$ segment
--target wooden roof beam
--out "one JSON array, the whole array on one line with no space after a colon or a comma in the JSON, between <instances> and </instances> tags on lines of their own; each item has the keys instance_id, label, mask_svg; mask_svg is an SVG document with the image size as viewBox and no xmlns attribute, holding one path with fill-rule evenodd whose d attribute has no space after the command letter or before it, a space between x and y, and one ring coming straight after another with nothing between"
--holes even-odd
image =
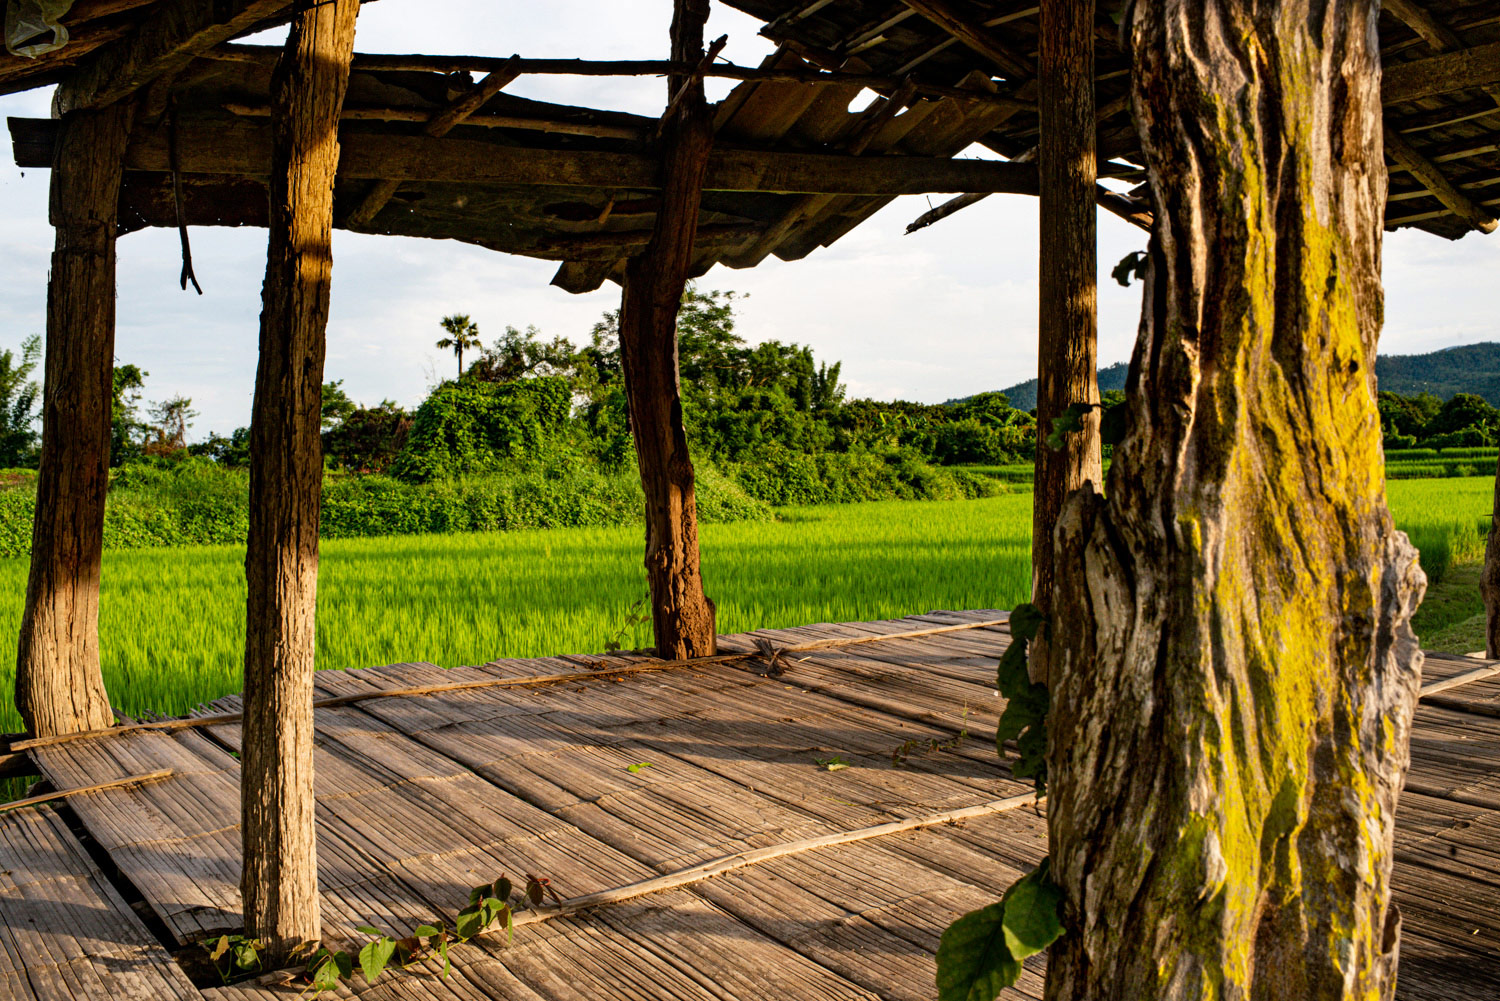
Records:
<instances>
[{"instance_id":1,"label":"wooden roof beam","mask_svg":"<svg viewBox=\"0 0 1500 1001\"><path fill-rule=\"evenodd\" d=\"M656 158L638 153L592 150L531 148L464 139L345 132L341 134L340 176L347 179L431 181L485 185L584 187L618 190L652 190L659 186L659 165ZM880 196L949 192L1036 193L1035 165L998 161L899 156L862 157L717 148L711 154L706 190ZM271 141L270 126L256 122L205 122L184 119L177 124L181 172L255 178L269 173ZM57 124L54 120L10 119L18 166L48 169ZM170 164L166 130L159 127L135 134L125 163L128 170L169 172Z\"/></svg>"},{"instance_id":2,"label":"wooden roof beam","mask_svg":"<svg viewBox=\"0 0 1500 1001\"><path fill-rule=\"evenodd\" d=\"M290 5L288 0L226 0L210 4L195 0L166 0L158 5L132 33L88 58L58 88L55 103L60 113L107 106L133 93L162 76L179 71L201 53L249 29Z\"/></svg>"},{"instance_id":3,"label":"wooden roof beam","mask_svg":"<svg viewBox=\"0 0 1500 1001\"><path fill-rule=\"evenodd\" d=\"M949 0L902 0L906 5L974 51L988 59L1006 74L1007 78L1023 80L1034 78L1034 68L1008 49L983 23L974 19Z\"/></svg>"},{"instance_id":4,"label":"wooden roof beam","mask_svg":"<svg viewBox=\"0 0 1500 1001\"><path fill-rule=\"evenodd\" d=\"M1463 49L1466 44L1458 34L1413 0L1384 0L1383 7L1417 33L1428 46L1439 53ZM1500 107L1500 86L1492 85L1483 88L1496 105Z\"/></svg>"},{"instance_id":5,"label":"wooden roof beam","mask_svg":"<svg viewBox=\"0 0 1500 1001\"><path fill-rule=\"evenodd\" d=\"M639 76L683 75L700 70L696 65L663 60L600 60L471 56L438 56L418 54L356 54L353 66L354 72L494 72L505 66L522 75ZM701 69L704 76L738 81L799 83L820 86L861 86L888 92L906 81L900 76L800 68L751 67L716 61ZM1036 102L1003 95L917 81L916 92L925 97L993 104L1021 111L1036 111ZM277 52L273 47L227 44L204 53L204 58L235 62L273 63Z\"/></svg>"},{"instance_id":6,"label":"wooden roof beam","mask_svg":"<svg viewBox=\"0 0 1500 1001\"><path fill-rule=\"evenodd\" d=\"M464 95L431 115L423 130L424 135L435 138L444 136L471 116L520 75L512 69L502 68L489 74ZM361 203L348 217L348 226L358 228L368 225L389 202L399 188L400 182L396 180L380 180L369 190Z\"/></svg>"},{"instance_id":7,"label":"wooden roof beam","mask_svg":"<svg viewBox=\"0 0 1500 1001\"><path fill-rule=\"evenodd\" d=\"M1476 229L1485 233L1493 232L1498 224L1496 218L1461 191L1438 167L1419 152L1394 130L1387 130L1385 137L1385 150L1392 159L1416 178L1448 209Z\"/></svg>"},{"instance_id":8,"label":"wooden roof beam","mask_svg":"<svg viewBox=\"0 0 1500 1001\"><path fill-rule=\"evenodd\" d=\"M1388 65L1383 68L1382 99L1384 104L1398 103L1465 90L1500 84L1500 41L1442 53L1426 58Z\"/></svg>"}]
</instances>

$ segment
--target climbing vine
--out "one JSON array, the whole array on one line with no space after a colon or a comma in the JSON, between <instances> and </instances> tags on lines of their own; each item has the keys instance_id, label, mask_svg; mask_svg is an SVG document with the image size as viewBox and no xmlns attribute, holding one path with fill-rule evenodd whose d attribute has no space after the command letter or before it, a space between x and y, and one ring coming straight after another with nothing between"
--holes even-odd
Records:
<instances>
[{"instance_id":1,"label":"climbing vine","mask_svg":"<svg viewBox=\"0 0 1500 1001\"><path fill-rule=\"evenodd\" d=\"M512 881L503 876L492 882L471 889L468 905L457 913L451 929L442 921L417 927L408 937L396 938L368 925L355 930L372 938L354 953L319 947L291 983L302 990L301 997L317 997L337 990L341 984L352 984L356 970L370 986L393 964L405 971L428 959L441 960L440 976L446 978L451 971L450 947L461 944L493 928L503 926L509 941L513 933ZM260 972L263 942L234 933L203 945L213 966L226 985L244 974ZM549 898L558 905L562 901L547 877L527 873L521 906L539 907Z\"/></svg>"},{"instance_id":2,"label":"climbing vine","mask_svg":"<svg viewBox=\"0 0 1500 1001\"><path fill-rule=\"evenodd\" d=\"M1049 876L1049 860L1044 859L1039 867L1012 884L999 902L969 913L952 923L943 933L937 954L937 983L940 1001L992 1001L1002 990L1018 981L1024 959L1049 947L1063 932L1060 913L1061 891ZM1046 718L1050 703L1047 685L1031 681L1028 671L1028 653L1032 643L1047 626L1047 618L1036 605L1022 604L1010 616L1011 643L998 662L997 687L1007 702L997 727L996 752L1004 759L1006 741L1015 741L1018 756L1011 769L1016 778L1031 778L1039 797L1046 793Z\"/></svg>"}]
</instances>

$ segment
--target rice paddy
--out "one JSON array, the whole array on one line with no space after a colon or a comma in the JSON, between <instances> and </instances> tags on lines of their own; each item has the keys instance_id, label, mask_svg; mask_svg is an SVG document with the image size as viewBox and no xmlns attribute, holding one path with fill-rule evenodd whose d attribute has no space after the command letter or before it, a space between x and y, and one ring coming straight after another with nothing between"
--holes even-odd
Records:
<instances>
[{"instance_id":1,"label":"rice paddy","mask_svg":"<svg viewBox=\"0 0 1500 1001\"><path fill-rule=\"evenodd\" d=\"M639 614L645 591L641 530L633 527L336 540L322 544L317 663L324 669L420 660L452 667L496 658L602 652L612 639L628 649L649 643L649 620ZM945 502L887 502L781 510L779 522L703 526L702 551L707 590L717 605L720 631L893 617L938 608L1011 607L1029 597L1030 494L1018 493L987 499ZM223 546L107 552L101 594L101 660L113 703L125 713L181 713L206 700L239 690L244 617L243 548ZM1483 550L1478 526L1489 511L1493 481L1486 478L1400 481L1389 485L1397 523L1411 533L1435 577ZM9 694L28 561L0 559L0 689ZM0 731L20 729L9 698L0 704Z\"/></svg>"}]
</instances>

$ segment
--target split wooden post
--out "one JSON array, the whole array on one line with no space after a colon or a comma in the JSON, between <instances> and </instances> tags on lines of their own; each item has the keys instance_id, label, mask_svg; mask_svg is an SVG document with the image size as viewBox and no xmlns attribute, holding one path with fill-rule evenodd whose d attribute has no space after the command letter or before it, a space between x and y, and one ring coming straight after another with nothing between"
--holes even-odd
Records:
<instances>
[{"instance_id":1,"label":"split wooden post","mask_svg":"<svg viewBox=\"0 0 1500 1001\"><path fill-rule=\"evenodd\" d=\"M108 483L115 328L115 287L117 215L125 149L133 117L133 102L125 101L97 111L76 112L64 118L53 164L50 217L56 231L48 298L42 446L34 520L30 573L18 648L15 702L28 729L39 737L95 729L114 722L99 666L98 607L105 499Z\"/></svg>"},{"instance_id":2,"label":"split wooden post","mask_svg":"<svg viewBox=\"0 0 1500 1001\"><path fill-rule=\"evenodd\" d=\"M646 509L646 562L658 656L669 659L712 656L716 648L715 608L703 590L699 561L694 475L683 423L675 325L691 262L702 190L713 140L712 123L700 76L669 78L669 99L675 103L662 123L662 196L652 237L645 250L627 263L619 326L621 355ZM708 0L676 0L672 29L672 60L696 63L703 58L703 33L709 10Z\"/></svg>"},{"instance_id":3,"label":"split wooden post","mask_svg":"<svg viewBox=\"0 0 1500 1001\"><path fill-rule=\"evenodd\" d=\"M321 937L314 824L313 749L313 686L318 536L322 471L321 396L330 287L334 180L339 157L338 126L352 54L358 0L331 0L297 14L272 80L273 152L270 186L270 233L251 435L250 516L246 569L248 587L242 773L243 906L247 935L264 939L277 961Z\"/></svg>"},{"instance_id":4,"label":"split wooden post","mask_svg":"<svg viewBox=\"0 0 1500 1001\"><path fill-rule=\"evenodd\" d=\"M1066 496L1087 482L1102 483L1100 412L1096 406L1081 417L1082 430L1064 435L1062 450L1052 450L1045 442L1054 420L1074 404L1098 404L1096 288L1097 267L1095 190L1097 175L1093 65L1095 3L1091 0L1041 0L1038 69L1040 128L1037 159L1039 174L1039 334L1035 481L1033 499L1033 602L1044 611L1050 610L1054 575L1053 530ZM1031 665L1033 680L1046 680L1048 648L1045 638L1034 647Z\"/></svg>"}]
</instances>

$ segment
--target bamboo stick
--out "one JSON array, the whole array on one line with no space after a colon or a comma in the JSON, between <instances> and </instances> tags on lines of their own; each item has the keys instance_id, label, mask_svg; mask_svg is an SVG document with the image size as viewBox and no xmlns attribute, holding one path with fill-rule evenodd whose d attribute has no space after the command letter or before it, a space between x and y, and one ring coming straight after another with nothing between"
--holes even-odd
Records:
<instances>
[{"instance_id":1,"label":"bamboo stick","mask_svg":"<svg viewBox=\"0 0 1500 1001\"><path fill-rule=\"evenodd\" d=\"M508 64L520 75L639 76L687 75L697 70L696 64L659 60L598 60L503 57L356 54L353 67L356 72L492 72ZM875 90L892 89L900 85L903 79L883 74L832 72L811 69L746 67L730 63L715 63L704 69L704 76L741 81L796 83L820 86L863 86ZM1035 101L928 83L917 83L917 92L923 96L998 105L1020 111L1036 111ZM257 63L275 61L273 47L224 44L203 57L220 61Z\"/></svg>"},{"instance_id":2,"label":"bamboo stick","mask_svg":"<svg viewBox=\"0 0 1500 1001\"><path fill-rule=\"evenodd\" d=\"M173 774L173 770L169 768L149 773L131 776L85 787L61 790L0 804L0 813L71 797L77 795L150 782L166 778Z\"/></svg>"},{"instance_id":3,"label":"bamboo stick","mask_svg":"<svg viewBox=\"0 0 1500 1001\"><path fill-rule=\"evenodd\" d=\"M1426 698L1471 683L1500 675L1500 662L1493 662L1458 673L1445 679L1424 685L1420 690L1420 698Z\"/></svg>"},{"instance_id":4,"label":"bamboo stick","mask_svg":"<svg viewBox=\"0 0 1500 1001\"><path fill-rule=\"evenodd\" d=\"M377 698L418 696L499 687L524 687L568 683L675 669L705 667L742 661L764 656L759 650L740 654L726 654L703 658L648 662L590 671L510 678L489 678L463 682L382 690L314 700L314 709L348 705ZM168 732L242 722L241 712L208 716L154 721L17 741L10 745L10 752L25 751L88 739L140 732ZM914 638L951 632L1006 625L1008 618L887 634L822 640L780 649L782 654L803 652L883 641Z\"/></svg>"},{"instance_id":5,"label":"bamboo stick","mask_svg":"<svg viewBox=\"0 0 1500 1001\"><path fill-rule=\"evenodd\" d=\"M735 853L682 869L666 875L565 900L555 908L547 910L529 910L515 917L513 924L519 926L571 915L587 909L621 902L645 895L683 887L741 868L808 851L847 844L884 836L1006 812L1042 801L1033 791L999 800L924 817L892 822L858 830L827 835Z\"/></svg>"}]
</instances>

